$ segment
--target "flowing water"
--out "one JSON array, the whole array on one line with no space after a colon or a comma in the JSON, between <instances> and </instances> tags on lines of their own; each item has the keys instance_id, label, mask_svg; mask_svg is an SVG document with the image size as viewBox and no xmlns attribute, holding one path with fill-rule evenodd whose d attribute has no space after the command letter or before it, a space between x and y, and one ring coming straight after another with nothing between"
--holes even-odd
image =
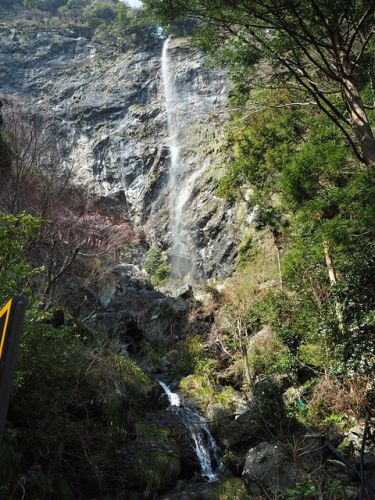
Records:
<instances>
[{"instance_id":1,"label":"flowing water","mask_svg":"<svg viewBox=\"0 0 375 500\"><path fill-rule=\"evenodd\" d=\"M210 481L214 481L218 479L218 475L222 471L223 465L220 456L220 450L210 431L208 424L195 408L191 408L181 405L180 397L177 393L173 393L165 383L159 380L159 383L168 397L171 407L178 407L178 413L184 424L189 431L194 443L195 452L199 462L202 476Z\"/></svg>"},{"instance_id":2,"label":"flowing water","mask_svg":"<svg viewBox=\"0 0 375 500\"><path fill-rule=\"evenodd\" d=\"M181 404L180 398L178 394L177 393L173 393L166 384L161 381L159 381L159 384L163 389L167 396L171 406L175 406L179 407Z\"/></svg>"},{"instance_id":3,"label":"flowing water","mask_svg":"<svg viewBox=\"0 0 375 500\"><path fill-rule=\"evenodd\" d=\"M169 177L170 203L171 259L173 277L182 278L193 272L194 264L192 260L192 253L189 249L186 242L186 233L188 229L184 223L184 209L191 196L195 182L204 169L197 171L184 180L184 167L181 138L183 131L183 122L179 117L179 108L181 104L181 96L178 95L178 90L175 84L170 61L169 50L171 40L169 37L164 43L162 53L161 63L162 71L162 78L167 118L168 136L168 147L170 154Z\"/></svg>"}]
</instances>

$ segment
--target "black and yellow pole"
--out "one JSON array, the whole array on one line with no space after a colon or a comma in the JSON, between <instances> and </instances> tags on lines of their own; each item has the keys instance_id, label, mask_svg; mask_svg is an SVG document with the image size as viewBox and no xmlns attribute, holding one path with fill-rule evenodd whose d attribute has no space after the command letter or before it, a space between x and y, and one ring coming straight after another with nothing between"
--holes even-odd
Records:
<instances>
[{"instance_id":1,"label":"black and yellow pole","mask_svg":"<svg viewBox=\"0 0 375 500\"><path fill-rule=\"evenodd\" d=\"M19 341L26 308L26 299L21 297L17 297L10 300L3 308L0 312L0 443L3 437L12 385L15 371Z\"/></svg>"}]
</instances>

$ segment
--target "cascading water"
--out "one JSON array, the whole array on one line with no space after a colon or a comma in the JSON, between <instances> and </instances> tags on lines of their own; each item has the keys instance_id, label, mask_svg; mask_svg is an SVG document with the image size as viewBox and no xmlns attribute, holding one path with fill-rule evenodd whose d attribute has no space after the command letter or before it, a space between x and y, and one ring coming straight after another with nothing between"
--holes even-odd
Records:
<instances>
[{"instance_id":1,"label":"cascading water","mask_svg":"<svg viewBox=\"0 0 375 500\"><path fill-rule=\"evenodd\" d=\"M171 406L175 406L179 407L181 404L180 398L178 394L177 393L173 393L165 383L161 381L159 381L159 385L162 387L168 398L169 402Z\"/></svg>"},{"instance_id":2,"label":"cascading water","mask_svg":"<svg viewBox=\"0 0 375 500\"><path fill-rule=\"evenodd\" d=\"M185 232L186 228L183 221L183 211L189 199L196 180L201 172L194 173L184 184L181 180L184 173L184 164L181 152L181 140L182 124L178 116L179 102L180 100L175 86L170 64L169 47L172 39L168 38L164 42L161 61L165 103L167 117L168 137L168 146L170 154L169 179L170 197L170 219L171 241L171 254L172 272L175 277L182 278L192 272L194 264L191 258L191 254L186 244Z\"/></svg>"},{"instance_id":3,"label":"cascading water","mask_svg":"<svg viewBox=\"0 0 375 500\"><path fill-rule=\"evenodd\" d=\"M178 412L180 417L190 433L194 444L195 450L201 469L201 474L210 481L214 481L218 479L218 474L222 471L223 465L220 458L220 450L210 431L207 423L197 411L196 409L190 408L185 406L181 406L181 401L178 393L173 393L165 383L159 380L159 383L168 397L171 407L179 407Z\"/></svg>"}]
</instances>

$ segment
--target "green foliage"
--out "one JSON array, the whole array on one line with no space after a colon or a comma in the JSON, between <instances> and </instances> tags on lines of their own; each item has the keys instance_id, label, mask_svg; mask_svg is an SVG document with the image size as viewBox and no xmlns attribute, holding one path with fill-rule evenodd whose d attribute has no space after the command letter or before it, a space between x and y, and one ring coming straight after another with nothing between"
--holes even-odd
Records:
<instances>
[{"instance_id":1,"label":"green foliage","mask_svg":"<svg viewBox=\"0 0 375 500\"><path fill-rule=\"evenodd\" d=\"M66 0L24 0L24 7L27 9L38 9L47 11L56 12L58 8L62 7L66 2Z\"/></svg>"},{"instance_id":2,"label":"green foliage","mask_svg":"<svg viewBox=\"0 0 375 500\"><path fill-rule=\"evenodd\" d=\"M161 251L155 247L151 247L148 251L145 257L144 264L145 269L151 277L151 280L154 285L162 285L166 283L170 275L171 269L170 265L166 261Z\"/></svg>"},{"instance_id":3,"label":"green foliage","mask_svg":"<svg viewBox=\"0 0 375 500\"><path fill-rule=\"evenodd\" d=\"M179 475L180 469L179 459L173 454L162 451L148 451L144 452L138 452L136 455L135 476L140 487L144 489L146 496L148 496L153 492L162 492L173 484Z\"/></svg>"},{"instance_id":4,"label":"green foliage","mask_svg":"<svg viewBox=\"0 0 375 500\"><path fill-rule=\"evenodd\" d=\"M148 251L145 257L144 263L144 267L148 274L152 276L154 274L161 263L163 259L162 253L158 248L154 247L153 247L148 250Z\"/></svg>"},{"instance_id":5,"label":"green foliage","mask_svg":"<svg viewBox=\"0 0 375 500\"><path fill-rule=\"evenodd\" d=\"M289 350L285 344L272 334L261 338L257 341L253 339L248 349L248 363L250 371L255 380L262 377L276 373L287 373L293 371L293 360Z\"/></svg>"},{"instance_id":6,"label":"green foliage","mask_svg":"<svg viewBox=\"0 0 375 500\"><path fill-rule=\"evenodd\" d=\"M3 488L6 498L16 485L19 490L23 485L33 498L47 499L51 497L72 498L72 490L78 495L85 497L92 496L94 491L103 497L113 493L112 477L119 466L118 448L127 442L129 434L139 418L147 399L151 386L149 379L134 362L116 354L116 348L94 338L79 325L62 326L58 328L52 327L51 313L41 310L37 304L30 304L21 339L18 368L8 416L9 421L6 432L7 456L18 462L13 467L13 478L3 469L7 476Z\"/></svg>"},{"instance_id":7,"label":"green foliage","mask_svg":"<svg viewBox=\"0 0 375 500\"><path fill-rule=\"evenodd\" d=\"M250 497L246 490L244 483L238 478L231 478L226 480L215 488L214 497L215 500L246 500L250 498Z\"/></svg>"},{"instance_id":8,"label":"green foliage","mask_svg":"<svg viewBox=\"0 0 375 500\"><path fill-rule=\"evenodd\" d=\"M348 439L349 438L344 438L341 443L337 446L337 450L339 454L343 455L344 457L349 458L352 446L351 443Z\"/></svg>"},{"instance_id":9,"label":"green foliage","mask_svg":"<svg viewBox=\"0 0 375 500\"><path fill-rule=\"evenodd\" d=\"M67 2L65 1L63 5L58 9L59 14L70 17L76 19L83 19L83 10L91 4L91 0L68 0Z\"/></svg>"},{"instance_id":10,"label":"green foliage","mask_svg":"<svg viewBox=\"0 0 375 500\"><path fill-rule=\"evenodd\" d=\"M124 34L128 28L131 21L129 14L129 8L126 4L121 2L116 7L115 11L116 15L115 19L113 23L113 31L119 36Z\"/></svg>"},{"instance_id":11,"label":"green foliage","mask_svg":"<svg viewBox=\"0 0 375 500\"><path fill-rule=\"evenodd\" d=\"M359 137L358 121L354 118L360 107L367 142L374 147L375 143L360 96L361 86L370 82L372 73L371 52L371 33L373 29L372 11L365 0L352 3L348 6L338 0L328 3L324 0L286 3L280 11L279 0L247 1L245 8L240 8L234 3L227 0L216 2L209 0L198 2L194 0L179 1L145 0L146 7L165 25L180 18L199 19L197 41L230 70L240 92L246 93L259 82L261 86L277 87L279 94L286 88L298 89L303 97L301 107L309 100L316 104L342 132L348 140L353 151L362 162L372 168L375 163L374 153L367 151L363 140L357 146L354 138ZM266 59L271 69L262 68L254 73L254 66L262 59ZM263 176L262 170L249 163L248 168L261 180ZM351 78L352 92L341 92L347 84L346 78ZM269 163L258 162L263 167L272 167L272 157ZM281 157L288 153L287 148L278 152ZM346 54L345 64L339 54ZM347 119L346 110L350 113L352 120ZM283 134L287 127L282 127L278 130ZM287 146L287 140L280 144ZM341 21L338 25L337 18Z\"/></svg>"},{"instance_id":12,"label":"green foliage","mask_svg":"<svg viewBox=\"0 0 375 500\"><path fill-rule=\"evenodd\" d=\"M276 380L270 377L264 379L254 386L253 390L254 402L265 421L273 422L277 421L282 424L282 423L285 418L285 410L282 398L282 391L280 386Z\"/></svg>"},{"instance_id":13,"label":"green foliage","mask_svg":"<svg viewBox=\"0 0 375 500\"><path fill-rule=\"evenodd\" d=\"M154 425L140 423L136 425L136 438L137 442L145 444L167 444L165 445L173 444L173 440L170 438L169 431L166 429L160 428Z\"/></svg>"},{"instance_id":14,"label":"green foliage","mask_svg":"<svg viewBox=\"0 0 375 500\"><path fill-rule=\"evenodd\" d=\"M20 293L27 282L38 270L33 270L32 266L26 261L26 256L32 244L38 237L38 232L43 220L24 214L20 214L16 216L11 215L0 212L0 270L2 277L0 288L0 295L5 298L15 294Z\"/></svg>"},{"instance_id":15,"label":"green foliage","mask_svg":"<svg viewBox=\"0 0 375 500\"><path fill-rule=\"evenodd\" d=\"M112 25L116 18L115 6L113 2L98 1L93 3L86 8L83 13L84 19L90 27L97 28L100 26L104 27L110 25Z\"/></svg>"},{"instance_id":16,"label":"green foliage","mask_svg":"<svg viewBox=\"0 0 375 500\"><path fill-rule=\"evenodd\" d=\"M273 491L276 497L283 500L296 500L308 498L313 498L313 499L318 497L319 493L318 487L314 483L310 482L304 482L306 483L299 484L292 488L277 490Z\"/></svg>"}]
</instances>

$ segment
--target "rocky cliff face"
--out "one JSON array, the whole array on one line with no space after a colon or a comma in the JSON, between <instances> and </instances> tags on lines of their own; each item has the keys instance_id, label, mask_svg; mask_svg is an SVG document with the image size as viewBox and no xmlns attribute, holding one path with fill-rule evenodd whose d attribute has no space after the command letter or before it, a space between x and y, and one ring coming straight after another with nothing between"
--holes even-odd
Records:
<instances>
[{"instance_id":1,"label":"rocky cliff face","mask_svg":"<svg viewBox=\"0 0 375 500\"><path fill-rule=\"evenodd\" d=\"M131 48L124 51L92 39L83 27L54 27L49 20L37 25L30 21L15 23L8 22L0 25L0 93L16 95L26 100L25 108L31 116L42 116L48 132L60 142L67 162L73 164L77 182L83 184L97 197L103 198L127 212L136 227L144 229L149 245L157 245L166 251L170 248L169 218L171 197L168 180L169 154L166 138L167 133L165 105L161 80L160 59L162 41L156 40L152 46ZM170 51L171 69L179 98L179 111L183 124L183 147L184 171L181 176L181 182L186 185L197 170L200 174L191 183L188 199L183 211L184 224L189 233L192 253L197 263L195 276L199 278L229 274L236 254L236 239L234 234L235 214L233 208L215 196L215 176L222 161L221 150L224 138L223 127L227 107L228 83L225 72L217 69L207 69L204 57L197 51L190 48L184 40L173 40Z\"/></svg>"}]
</instances>

